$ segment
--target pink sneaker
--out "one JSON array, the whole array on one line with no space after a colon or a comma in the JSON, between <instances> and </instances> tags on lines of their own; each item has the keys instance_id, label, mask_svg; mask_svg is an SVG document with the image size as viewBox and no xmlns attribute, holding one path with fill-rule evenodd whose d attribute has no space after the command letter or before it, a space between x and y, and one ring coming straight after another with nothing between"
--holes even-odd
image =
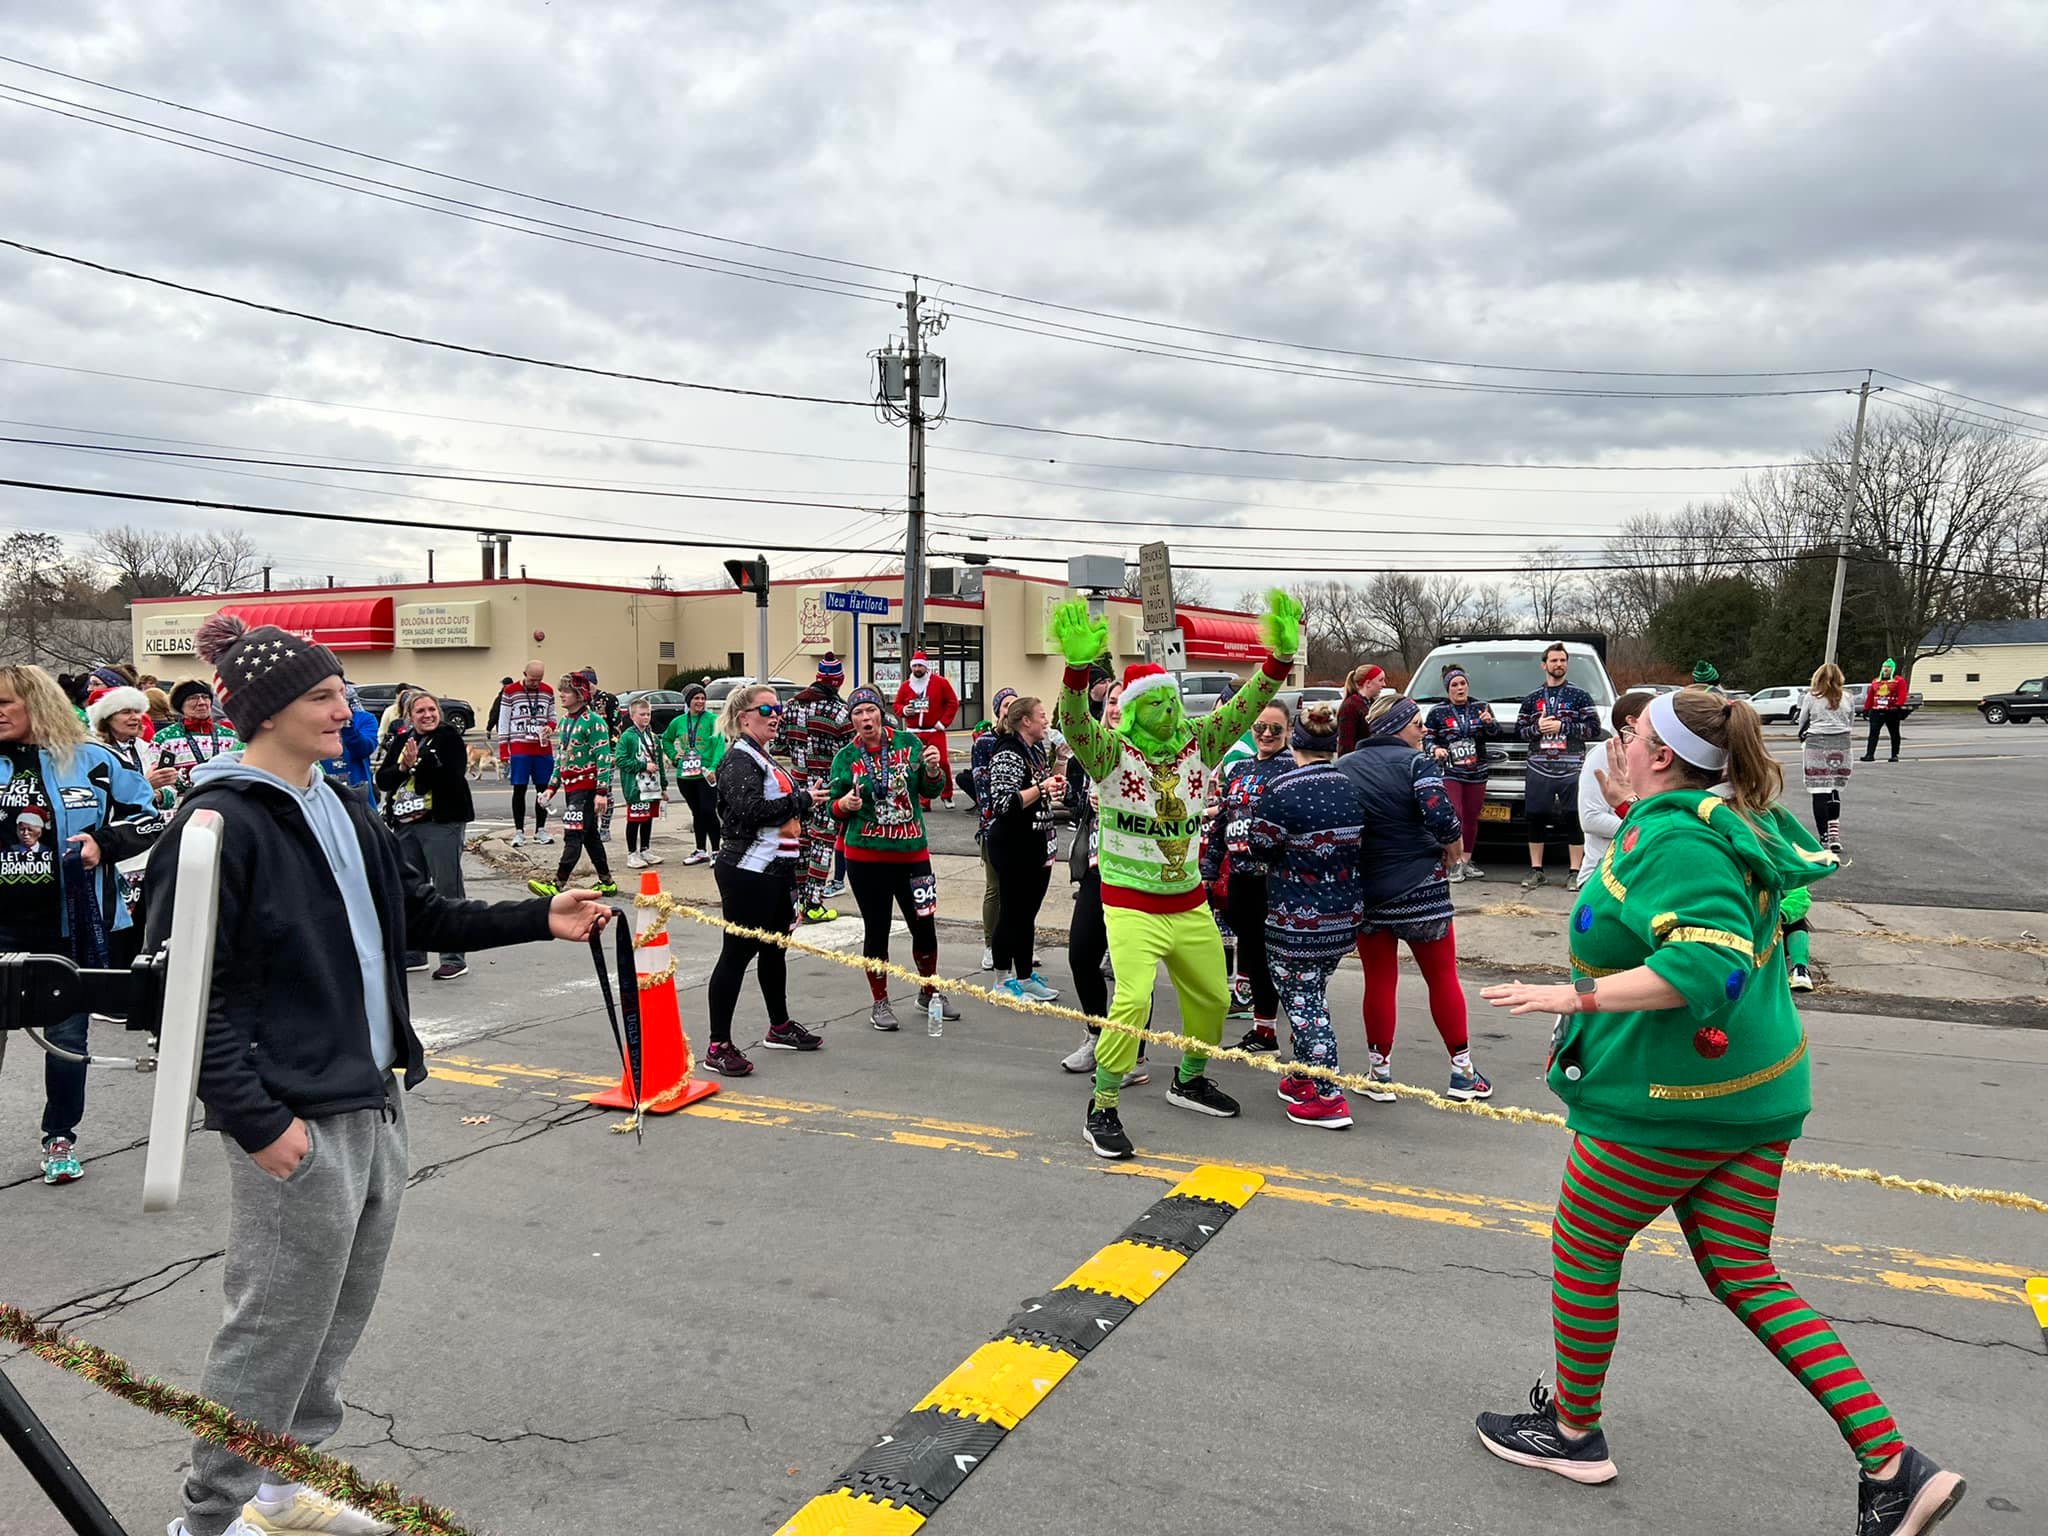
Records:
<instances>
[{"instance_id":1,"label":"pink sneaker","mask_svg":"<svg viewBox=\"0 0 2048 1536\"><path fill-rule=\"evenodd\" d=\"M1281 1078L1277 1086L1278 1096L1283 1102L1290 1104L1300 1103L1317 1096L1318 1088L1315 1080L1301 1074L1289 1074Z\"/></svg>"},{"instance_id":2,"label":"pink sneaker","mask_svg":"<svg viewBox=\"0 0 2048 1536\"><path fill-rule=\"evenodd\" d=\"M1289 1102L1285 1111L1288 1118L1295 1123L1319 1128L1332 1129L1349 1128L1353 1123L1346 1100L1340 1092L1332 1091L1313 1094L1308 1098Z\"/></svg>"}]
</instances>

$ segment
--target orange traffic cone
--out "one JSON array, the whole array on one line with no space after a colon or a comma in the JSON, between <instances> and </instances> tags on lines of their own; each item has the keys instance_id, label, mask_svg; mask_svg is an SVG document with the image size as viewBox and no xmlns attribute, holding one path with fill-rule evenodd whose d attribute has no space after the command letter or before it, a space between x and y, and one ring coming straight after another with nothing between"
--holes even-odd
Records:
<instances>
[{"instance_id":1,"label":"orange traffic cone","mask_svg":"<svg viewBox=\"0 0 2048 1536\"><path fill-rule=\"evenodd\" d=\"M694 1063L681 1020L668 937L655 908L637 907L635 953L641 1015L642 1061L642 1111L654 1114L671 1114L718 1092L717 1083L692 1079ZM624 1066L619 1087L594 1097L590 1102L610 1108L634 1109L631 1078ZM659 875L651 870L642 874L641 896L661 895Z\"/></svg>"}]
</instances>

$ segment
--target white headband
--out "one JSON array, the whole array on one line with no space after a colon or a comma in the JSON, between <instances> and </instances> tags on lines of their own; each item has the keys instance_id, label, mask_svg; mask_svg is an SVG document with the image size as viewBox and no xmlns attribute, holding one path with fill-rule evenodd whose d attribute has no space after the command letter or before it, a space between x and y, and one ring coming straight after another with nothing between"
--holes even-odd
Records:
<instances>
[{"instance_id":1,"label":"white headband","mask_svg":"<svg viewBox=\"0 0 2048 1536\"><path fill-rule=\"evenodd\" d=\"M1657 738L1672 749L1683 760L1699 768L1716 773L1725 770L1729 759L1728 750L1714 746L1685 726L1678 716L1670 694L1659 694L1652 700L1646 712Z\"/></svg>"}]
</instances>

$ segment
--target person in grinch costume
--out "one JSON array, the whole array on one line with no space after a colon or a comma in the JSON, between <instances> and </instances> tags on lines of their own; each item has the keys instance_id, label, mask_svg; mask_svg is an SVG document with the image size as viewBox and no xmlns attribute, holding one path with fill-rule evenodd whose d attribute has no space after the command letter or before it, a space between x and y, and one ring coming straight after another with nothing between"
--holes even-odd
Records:
<instances>
[{"instance_id":1,"label":"person in grinch costume","mask_svg":"<svg viewBox=\"0 0 2048 1536\"><path fill-rule=\"evenodd\" d=\"M1107 622L1091 616L1083 599L1063 601L1049 614L1048 633L1067 662L1056 716L1077 764L1097 785L1100 808L1099 865L1108 945L1116 984L1109 1019L1097 1042L1095 1085L1085 1119L1084 1136L1099 1157L1124 1160L1134 1153L1119 1118L1119 1088L1137 1058L1139 1040L1125 1030L1146 1026L1158 964L1165 962L1177 992L1183 1034L1212 1045L1220 1043L1229 997L1222 945L1200 876L1202 809L1214 769L1284 682L1301 641L1301 606L1277 589L1268 594L1261 635L1270 653L1257 673L1227 702L1199 721L1189 721L1174 677L1154 664L1128 666L1121 689L1122 723L1114 731L1101 726L1089 709L1090 666L1107 651ZM1240 1106L1206 1077L1203 1051L1186 1051L1166 1098L1177 1107L1224 1118L1237 1116Z\"/></svg>"}]
</instances>

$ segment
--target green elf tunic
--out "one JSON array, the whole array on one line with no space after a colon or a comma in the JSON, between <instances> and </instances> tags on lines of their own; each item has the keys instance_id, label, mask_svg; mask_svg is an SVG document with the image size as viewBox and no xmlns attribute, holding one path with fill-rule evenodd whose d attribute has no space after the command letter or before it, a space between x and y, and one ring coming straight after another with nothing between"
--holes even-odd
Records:
<instances>
[{"instance_id":1,"label":"green elf tunic","mask_svg":"<svg viewBox=\"0 0 2048 1536\"><path fill-rule=\"evenodd\" d=\"M1810 1065L1805 1030L1788 991L1780 924L1781 901L1834 870L1838 861L1781 805L1752 822L1716 793L1682 789L1648 797L1632 809L1571 914L1570 955L1574 976L1604 977L1645 965L1682 994L1685 1005L1672 1010L1568 1015L1561 1020L1551 1052L1548 1085L1566 1103L1571 1130L1598 1139L1649 1147L1728 1152L1799 1137L1811 1105Z\"/></svg>"},{"instance_id":2,"label":"green elf tunic","mask_svg":"<svg viewBox=\"0 0 2048 1536\"><path fill-rule=\"evenodd\" d=\"M618 737L614 746L614 762L623 799L626 803L629 823L655 820L660 811L662 797L657 755L660 744L651 729L643 733L640 729L629 725Z\"/></svg>"},{"instance_id":3,"label":"green elf tunic","mask_svg":"<svg viewBox=\"0 0 2048 1536\"><path fill-rule=\"evenodd\" d=\"M718 728L717 716L708 709L700 714L682 713L673 720L662 736L661 750L675 770L678 782L713 778L725 753L725 742Z\"/></svg>"}]
</instances>

